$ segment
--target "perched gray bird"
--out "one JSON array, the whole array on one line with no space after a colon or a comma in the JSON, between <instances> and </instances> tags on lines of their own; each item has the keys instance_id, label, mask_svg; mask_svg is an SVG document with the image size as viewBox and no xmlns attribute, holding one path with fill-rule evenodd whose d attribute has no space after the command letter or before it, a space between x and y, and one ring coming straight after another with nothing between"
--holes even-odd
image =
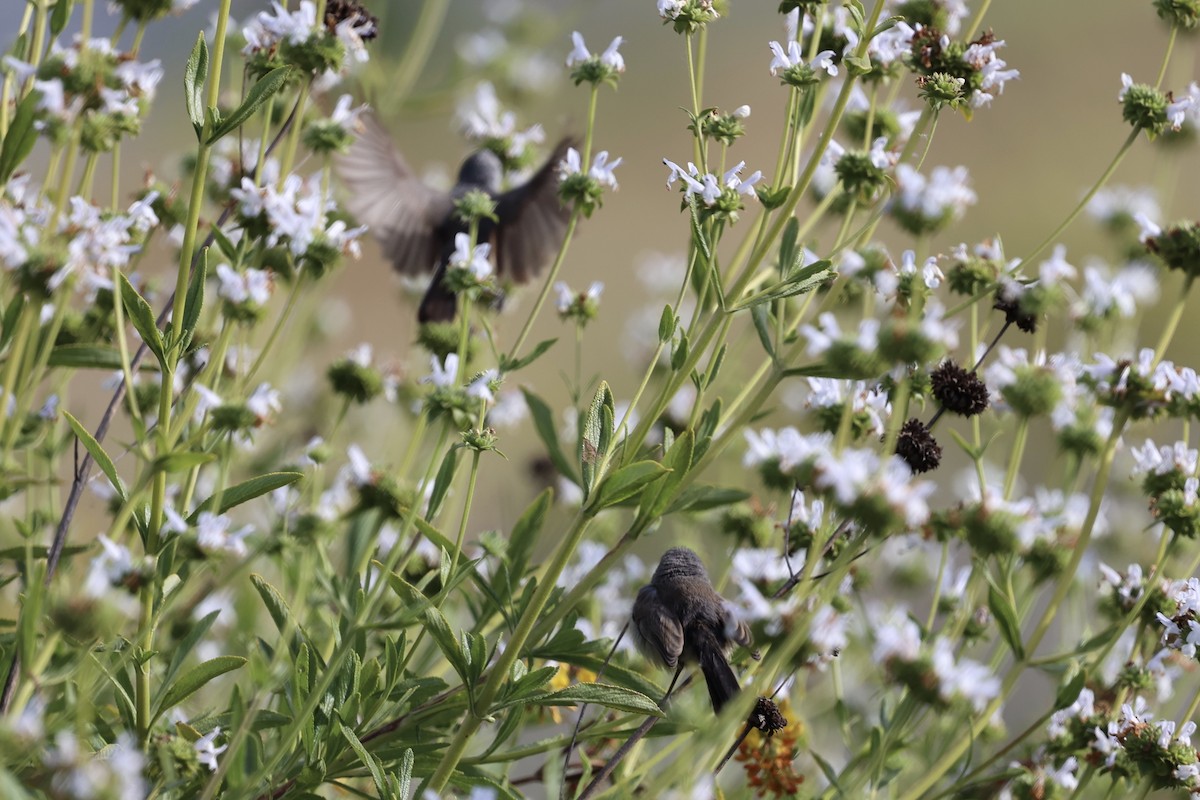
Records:
<instances>
[{"instance_id":1,"label":"perched gray bird","mask_svg":"<svg viewBox=\"0 0 1200 800\"><path fill-rule=\"evenodd\" d=\"M454 215L454 201L472 189L486 191L496 202L496 221L481 219L477 235L478 243L491 242L497 275L523 285L542 272L560 248L571 212L559 202L557 168L571 143L564 138L548 160L523 184L500 192L504 172L499 158L489 150L479 150L468 157L461 166L455 186L447 193L426 185L415 174L372 113L365 113L359 118L360 132L348 152L335 160L338 173L348 192L345 207L374 233L397 271L407 275L434 274L419 308L419 322L452 320L455 315L455 296L442 282L457 233L468 231L468 226Z\"/></svg>"},{"instance_id":2,"label":"perched gray bird","mask_svg":"<svg viewBox=\"0 0 1200 800\"><path fill-rule=\"evenodd\" d=\"M718 712L741 688L725 654L733 643L749 647L751 643L750 631L744 623L733 618L723 599L713 588L705 568L696 553L687 548L677 547L664 553L649 584L639 590L632 612L634 640L641 652L653 662L678 671L686 663L697 663L704 675L714 710Z\"/></svg>"}]
</instances>

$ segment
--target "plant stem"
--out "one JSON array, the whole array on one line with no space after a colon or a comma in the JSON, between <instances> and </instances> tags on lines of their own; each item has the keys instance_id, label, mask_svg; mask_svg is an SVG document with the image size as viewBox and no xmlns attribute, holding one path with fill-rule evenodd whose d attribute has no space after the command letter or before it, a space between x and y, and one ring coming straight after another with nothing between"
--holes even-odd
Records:
<instances>
[{"instance_id":1,"label":"plant stem","mask_svg":"<svg viewBox=\"0 0 1200 800\"><path fill-rule=\"evenodd\" d=\"M476 708L483 714L487 714L499 691L501 685L508 677L513 666L556 587L557 580L576 549L592 518L581 508L550 564L542 576L535 593L489 675L487 681L477 695ZM479 717L468 715L463 721L429 781L427 788L440 795L462 757L471 738L483 720Z\"/></svg>"}]
</instances>

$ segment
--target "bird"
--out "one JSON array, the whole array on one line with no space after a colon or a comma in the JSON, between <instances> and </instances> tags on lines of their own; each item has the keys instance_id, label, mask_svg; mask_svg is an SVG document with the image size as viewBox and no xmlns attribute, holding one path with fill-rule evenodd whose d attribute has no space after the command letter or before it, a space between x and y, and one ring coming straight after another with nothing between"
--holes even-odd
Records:
<instances>
[{"instance_id":1,"label":"bird","mask_svg":"<svg viewBox=\"0 0 1200 800\"><path fill-rule=\"evenodd\" d=\"M482 190L494 199L496 219L479 219L476 243L491 242L497 275L521 285L533 279L551 262L561 246L569 221L570 209L562 204L558 195L557 167L573 144L570 136L561 140L545 163L524 182L501 192L504 170L500 157L486 148L473 152L462 163L454 186L448 192L433 188L418 178L374 114L368 111L359 116L357 136L346 152L336 159L336 170L347 191L345 207L374 233L397 272L412 276L434 273L417 312L420 323L452 321L456 313L456 296L442 281L458 233L468 232L468 224L456 216L453 202L471 190Z\"/></svg>"},{"instance_id":2,"label":"bird","mask_svg":"<svg viewBox=\"0 0 1200 800\"><path fill-rule=\"evenodd\" d=\"M666 551L660 560L649 584L639 590L632 611L633 638L639 650L651 661L676 671L676 680L684 664L697 663L705 678L714 712L719 712L741 689L726 656L727 649L734 643L749 647L752 643L750 631L744 622L736 619L721 596L713 588L703 563L693 550L676 546Z\"/></svg>"}]
</instances>

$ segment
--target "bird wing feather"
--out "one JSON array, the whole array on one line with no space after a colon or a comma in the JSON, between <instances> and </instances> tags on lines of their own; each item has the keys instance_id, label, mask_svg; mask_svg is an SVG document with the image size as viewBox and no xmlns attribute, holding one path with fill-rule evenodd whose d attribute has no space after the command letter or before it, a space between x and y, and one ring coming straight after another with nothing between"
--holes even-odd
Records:
<instances>
[{"instance_id":1,"label":"bird wing feather","mask_svg":"<svg viewBox=\"0 0 1200 800\"><path fill-rule=\"evenodd\" d=\"M684 631L679 621L666 607L661 601L655 588L648 585L639 590L634 606L632 615L634 626L635 639L642 652L649 657L656 658L669 668L676 668L684 648Z\"/></svg>"},{"instance_id":2,"label":"bird wing feather","mask_svg":"<svg viewBox=\"0 0 1200 800\"><path fill-rule=\"evenodd\" d=\"M439 226L453 208L450 194L430 187L416 177L375 116L368 112L360 116L358 135L347 153L337 157L335 163L339 177L348 190L345 206L362 224L367 225L380 242L384 252L399 272L414 275L432 272L441 256Z\"/></svg>"},{"instance_id":3,"label":"bird wing feather","mask_svg":"<svg viewBox=\"0 0 1200 800\"><path fill-rule=\"evenodd\" d=\"M498 195L496 199L496 213L499 223L496 233L496 256L498 273L518 283L526 283L542 272L554 258L562 244L570 218L570 208L562 204L558 194L558 165L572 144L572 139L566 138L559 142L552 154L539 170L524 183Z\"/></svg>"}]
</instances>

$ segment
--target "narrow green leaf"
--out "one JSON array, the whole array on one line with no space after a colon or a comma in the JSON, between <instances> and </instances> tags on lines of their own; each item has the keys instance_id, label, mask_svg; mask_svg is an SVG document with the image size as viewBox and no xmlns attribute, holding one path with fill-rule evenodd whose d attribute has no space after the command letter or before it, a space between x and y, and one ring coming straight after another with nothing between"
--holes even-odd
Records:
<instances>
[{"instance_id":1,"label":"narrow green leaf","mask_svg":"<svg viewBox=\"0 0 1200 800\"><path fill-rule=\"evenodd\" d=\"M1005 594L994 584L989 581L988 605L996 621L999 631L1013 653L1015 658L1019 660L1024 659L1024 651L1021 637L1021 633L1015 610Z\"/></svg>"},{"instance_id":2,"label":"narrow green leaf","mask_svg":"<svg viewBox=\"0 0 1200 800\"><path fill-rule=\"evenodd\" d=\"M637 495L653 482L668 474L670 470L656 461L645 460L632 463L611 473L603 480L595 494L591 507L597 511L620 503Z\"/></svg>"},{"instance_id":3,"label":"narrow green leaf","mask_svg":"<svg viewBox=\"0 0 1200 800\"><path fill-rule=\"evenodd\" d=\"M127 500L127 490L116 470L114 463L104 450L100 444L84 426L72 415L63 409L62 413L75 435L88 451L97 465L108 479L122 501Z\"/></svg>"},{"instance_id":4,"label":"narrow green leaf","mask_svg":"<svg viewBox=\"0 0 1200 800\"><path fill-rule=\"evenodd\" d=\"M770 326L769 311L767 303L763 302L755 305L750 308L751 317L759 339L765 351L774 360L776 356Z\"/></svg>"},{"instance_id":5,"label":"narrow green leaf","mask_svg":"<svg viewBox=\"0 0 1200 800\"><path fill-rule=\"evenodd\" d=\"M1054 710L1060 710L1072 705L1078 699L1080 692L1086 685L1088 674L1086 669L1078 669L1067 683L1062 685L1056 694L1054 705Z\"/></svg>"},{"instance_id":6,"label":"narrow green leaf","mask_svg":"<svg viewBox=\"0 0 1200 800\"><path fill-rule=\"evenodd\" d=\"M221 495L219 504L214 513L222 514L230 509L300 480L304 475L299 472L275 472L258 476L237 484L224 490ZM200 503L188 518L189 523L194 523L201 512L212 510L215 496L210 496Z\"/></svg>"},{"instance_id":7,"label":"narrow green leaf","mask_svg":"<svg viewBox=\"0 0 1200 800\"><path fill-rule=\"evenodd\" d=\"M795 260L796 246L799 229L799 220L794 216L789 218L781 237L780 244L779 269L781 275L786 275L790 270Z\"/></svg>"},{"instance_id":8,"label":"narrow green leaf","mask_svg":"<svg viewBox=\"0 0 1200 800\"><path fill-rule=\"evenodd\" d=\"M654 700L641 693L621 687L597 683L581 683L527 702L538 705L555 706L569 706L583 703L594 704L620 711L659 717L666 716Z\"/></svg>"},{"instance_id":9,"label":"narrow green leaf","mask_svg":"<svg viewBox=\"0 0 1200 800\"><path fill-rule=\"evenodd\" d=\"M526 355L520 358L511 359L506 355L501 357L499 367L500 373L508 373L517 371L530 365L548 351L556 342L557 342L557 338L545 340L540 342Z\"/></svg>"},{"instance_id":10,"label":"narrow green leaf","mask_svg":"<svg viewBox=\"0 0 1200 800\"><path fill-rule=\"evenodd\" d=\"M581 487L586 497L594 486L597 465L604 457L606 449L605 445L611 440L611 417L614 404L611 391L607 383L602 381L590 405L584 421L579 448L579 456L583 481ZM607 407L609 411L609 421L606 425L603 410Z\"/></svg>"},{"instance_id":11,"label":"narrow green leaf","mask_svg":"<svg viewBox=\"0 0 1200 800\"><path fill-rule=\"evenodd\" d=\"M415 759L413 748L405 748L399 767L398 784L396 796L400 798L407 798L409 795Z\"/></svg>"},{"instance_id":12,"label":"narrow green leaf","mask_svg":"<svg viewBox=\"0 0 1200 800\"><path fill-rule=\"evenodd\" d=\"M246 98L241 105L216 125L207 142L210 145L242 125L260 107L285 85L291 75L291 67L283 66L273 69L256 82L247 93Z\"/></svg>"},{"instance_id":13,"label":"narrow green leaf","mask_svg":"<svg viewBox=\"0 0 1200 800\"><path fill-rule=\"evenodd\" d=\"M214 226L209 230L218 249L225 259L231 262L235 262L239 260L239 255L238 246L233 243L218 227Z\"/></svg>"},{"instance_id":14,"label":"narrow green leaf","mask_svg":"<svg viewBox=\"0 0 1200 800\"><path fill-rule=\"evenodd\" d=\"M65 28L70 18L73 5L73 0L57 0L50 17L50 33L52 39L58 36Z\"/></svg>"},{"instance_id":15,"label":"narrow green leaf","mask_svg":"<svg viewBox=\"0 0 1200 800\"><path fill-rule=\"evenodd\" d=\"M369 770L376 788L376 797L385 798L389 796L389 786L381 765L378 760L371 755L351 729L344 724L339 723L340 730L343 736L357 755L360 760Z\"/></svg>"},{"instance_id":16,"label":"narrow green leaf","mask_svg":"<svg viewBox=\"0 0 1200 800\"><path fill-rule=\"evenodd\" d=\"M40 92L33 90L18 104L0 149L0 183L5 183L34 148L37 137L37 130L34 125L38 102L42 99Z\"/></svg>"},{"instance_id":17,"label":"narrow green leaf","mask_svg":"<svg viewBox=\"0 0 1200 800\"><path fill-rule=\"evenodd\" d=\"M192 274L187 293L181 333L181 349L185 349L199 321L203 307L205 284L207 276L207 265L209 248L205 247L201 250Z\"/></svg>"},{"instance_id":18,"label":"narrow green leaf","mask_svg":"<svg viewBox=\"0 0 1200 800\"><path fill-rule=\"evenodd\" d=\"M664 343L670 341L673 336L677 322L674 312L670 304L665 304L663 309L658 328L658 333L659 341Z\"/></svg>"},{"instance_id":19,"label":"narrow green leaf","mask_svg":"<svg viewBox=\"0 0 1200 800\"><path fill-rule=\"evenodd\" d=\"M705 485L693 485L684 490L667 508L663 513L667 515L678 512L697 512L730 505L747 500L751 497L750 493L741 490Z\"/></svg>"},{"instance_id":20,"label":"narrow green leaf","mask_svg":"<svg viewBox=\"0 0 1200 800\"><path fill-rule=\"evenodd\" d=\"M679 339L672 351L670 364L673 371L678 371L683 367L688 357L690 348L689 340L685 332L681 332Z\"/></svg>"},{"instance_id":21,"label":"narrow green leaf","mask_svg":"<svg viewBox=\"0 0 1200 800\"><path fill-rule=\"evenodd\" d=\"M217 657L196 666L183 675L179 679L165 694L159 704L156 717L178 704L212 680L221 675L239 668L247 662L247 658L226 655Z\"/></svg>"},{"instance_id":22,"label":"narrow green leaf","mask_svg":"<svg viewBox=\"0 0 1200 800\"><path fill-rule=\"evenodd\" d=\"M192 624L183 639L171 649L171 661L160 681L160 685L169 685L172 681L186 659L196 645L205 635L221 612L220 608L211 612L201 619Z\"/></svg>"},{"instance_id":23,"label":"narrow green leaf","mask_svg":"<svg viewBox=\"0 0 1200 800\"><path fill-rule=\"evenodd\" d=\"M154 466L155 471L174 473L185 471L217 459L215 453L196 452L172 452L155 459Z\"/></svg>"},{"instance_id":24,"label":"narrow green leaf","mask_svg":"<svg viewBox=\"0 0 1200 800\"><path fill-rule=\"evenodd\" d=\"M157 326L155 315L149 304L136 290L122 271L119 275L121 297L129 319L149 349L156 357L161 365L165 366L167 360L164 352L162 335Z\"/></svg>"},{"instance_id":25,"label":"narrow green leaf","mask_svg":"<svg viewBox=\"0 0 1200 800\"><path fill-rule=\"evenodd\" d=\"M458 447L451 447L443 458L441 465L436 476L431 490L426 512L424 516L425 520L433 520L436 516L453 480L457 464Z\"/></svg>"},{"instance_id":26,"label":"narrow green leaf","mask_svg":"<svg viewBox=\"0 0 1200 800\"><path fill-rule=\"evenodd\" d=\"M677 437L664 456L662 465L669 473L667 478L642 496L638 517L644 521L650 521L662 516L677 494L684 479L691 467L695 457L695 436L692 431L686 430Z\"/></svg>"},{"instance_id":27,"label":"narrow green leaf","mask_svg":"<svg viewBox=\"0 0 1200 800\"><path fill-rule=\"evenodd\" d=\"M537 395L529 389L522 387L522 391L531 414L536 432L546 447L548 456L559 473L576 484L580 483L575 469L563 453L558 438L554 414L550 407Z\"/></svg>"},{"instance_id":28,"label":"narrow green leaf","mask_svg":"<svg viewBox=\"0 0 1200 800\"><path fill-rule=\"evenodd\" d=\"M185 67L185 102L188 115L199 140L204 126L204 101L203 94L208 75L209 56L204 34L202 31L198 36Z\"/></svg>"},{"instance_id":29,"label":"narrow green leaf","mask_svg":"<svg viewBox=\"0 0 1200 800\"><path fill-rule=\"evenodd\" d=\"M28 552L23 544L15 547L0 549L0 561L9 561L24 562L28 556L38 560L48 558L49 548L43 545L33 545ZM68 545L61 550L60 557L65 558L89 550L90 546L80 545Z\"/></svg>"},{"instance_id":30,"label":"narrow green leaf","mask_svg":"<svg viewBox=\"0 0 1200 800\"><path fill-rule=\"evenodd\" d=\"M249 579L262 600L277 629L282 632L288 627L289 621L292 616L290 610L281 594L259 574L252 574Z\"/></svg>"},{"instance_id":31,"label":"narrow green leaf","mask_svg":"<svg viewBox=\"0 0 1200 800\"><path fill-rule=\"evenodd\" d=\"M119 350L115 347L104 345L80 344L64 344L55 346L50 355L47 364L52 367L69 368L100 369L113 371L123 369ZM144 363L140 365L141 370L158 370L154 365Z\"/></svg>"},{"instance_id":32,"label":"narrow green leaf","mask_svg":"<svg viewBox=\"0 0 1200 800\"><path fill-rule=\"evenodd\" d=\"M517 581L523 576L539 532L544 525L547 513L552 503L553 493L549 488L538 495L522 514L515 524L509 537L508 560L510 569Z\"/></svg>"}]
</instances>

